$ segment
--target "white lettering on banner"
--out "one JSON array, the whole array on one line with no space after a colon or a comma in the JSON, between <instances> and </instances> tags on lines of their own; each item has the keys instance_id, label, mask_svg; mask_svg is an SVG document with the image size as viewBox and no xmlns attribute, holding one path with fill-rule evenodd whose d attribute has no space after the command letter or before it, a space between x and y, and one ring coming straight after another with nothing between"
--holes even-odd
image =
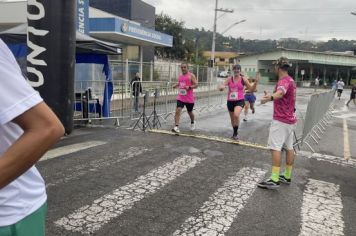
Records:
<instances>
[{"instance_id":1,"label":"white lettering on banner","mask_svg":"<svg viewBox=\"0 0 356 236\"><path fill-rule=\"evenodd\" d=\"M84 8L82 7L78 9L79 14L78 15L78 21L79 25L78 27L78 31L84 34L85 32L85 17Z\"/></svg>"},{"instance_id":2,"label":"white lettering on banner","mask_svg":"<svg viewBox=\"0 0 356 236\"><path fill-rule=\"evenodd\" d=\"M48 50L45 48L37 45L30 41L29 37L30 33L36 36L44 36L46 35L50 32L46 30L35 29L34 27L29 26L28 29L27 44L30 49L32 49L31 53L27 55L27 61L31 63L32 65L37 66L47 66L47 64L44 60L38 59L35 57ZM29 74L33 74L35 75L37 79L33 79L29 80L28 78L28 81L32 87L39 87L43 85L44 83L44 77L41 71L40 71L34 67L29 66L28 65L27 70ZM45 9L42 3L37 2L37 0L28 0L28 5L36 7L38 9L38 13L36 14L30 14L28 11L28 19L31 20L39 20L45 17Z\"/></svg>"},{"instance_id":3,"label":"white lettering on banner","mask_svg":"<svg viewBox=\"0 0 356 236\"><path fill-rule=\"evenodd\" d=\"M28 67L27 70L28 73L35 74L37 77L37 81L32 81L28 80L29 84L33 87L39 87L43 85L44 83L44 78L42 72L33 67Z\"/></svg>"},{"instance_id":4,"label":"white lettering on banner","mask_svg":"<svg viewBox=\"0 0 356 236\"><path fill-rule=\"evenodd\" d=\"M38 11L38 14L30 14L28 11L28 19L31 20L37 20L42 19L45 15L45 11L44 7L42 3L37 2L37 0L28 0L28 5L34 6L37 7Z\"/></svg>"},{"instance_id":5,"label":"white lettering on banner","mask_svg":"<svg viewBox=\"0 0 356 236\"><path fill-rule=\"evenodd\" d=\"M129 26L129 32L137 34L148 37L154 39L158 40L162 40L162 36L156 33L150 32L143 29L138 28L131 26Z\"/></svg>"}]
</instances>

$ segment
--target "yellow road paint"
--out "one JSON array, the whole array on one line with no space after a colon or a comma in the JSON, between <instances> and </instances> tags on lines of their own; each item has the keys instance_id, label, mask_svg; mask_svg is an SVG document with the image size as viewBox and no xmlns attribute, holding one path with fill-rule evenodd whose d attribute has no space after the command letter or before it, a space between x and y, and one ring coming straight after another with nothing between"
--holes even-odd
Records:
<instances>
[{"instance_id":1,"label":"yellow road paint","mask_svg":"<svg viewBox=\"0 0 356 236\"><path fill-rule=\"evenodd\" d=\"M349 139L348 128L347 121L344 117L343 122L343 127L344 143L344 158L347 160L349 160L351 155L350 150Z\"/></svg>"},{"instance_id":2,"label":"yellow road paint","mask_svg":"<svg viewBox=\"0 0 356 236\"><path fill-rule=\"evenodd\" d=\"M240 140L238 141L233 140L225 138L213 136L209 136L200 134L193 134L181 133L177 134L170 131L164 130L151 129L149 132L156 133L172 135L187 137L191 137L195 138L208 140L220 142L227 143L235 144L255 148L266 150L270 150L266 146L258 144L256 144Z\"/></svg>"}]
</instances>

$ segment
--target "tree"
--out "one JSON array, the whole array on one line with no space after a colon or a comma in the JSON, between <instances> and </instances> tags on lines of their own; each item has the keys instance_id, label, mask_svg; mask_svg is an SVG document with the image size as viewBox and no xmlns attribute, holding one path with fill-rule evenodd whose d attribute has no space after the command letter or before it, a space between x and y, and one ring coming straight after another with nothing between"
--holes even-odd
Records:
<instances>
[{"instance_id":1,"label":"tree","mask_svg":"<svg viewBox=\"0 0 356 236\"><path fill-rule=\"evenodd\" d=\"M180 21L180 22L176 20L165 14L161 13L162 14L156 15L155 24L155 28L156 30L173 36L173 47L171 48L166 47L164 48L156 47L155 54L160 57L174 59L185 59L186 55L185 54L185 50L183 42L184 42L183 37L183 30L184 22Z\"/></svg>"}]
</instances>

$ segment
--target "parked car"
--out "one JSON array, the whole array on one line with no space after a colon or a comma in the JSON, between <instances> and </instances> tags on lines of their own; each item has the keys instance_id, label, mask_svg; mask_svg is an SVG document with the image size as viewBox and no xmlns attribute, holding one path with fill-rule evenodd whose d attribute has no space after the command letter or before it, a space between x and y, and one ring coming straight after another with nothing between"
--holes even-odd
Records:
<instances>
[{"instance_id":1,"label":"parked car","mask_svg":"<svg viewBox=\"0 0 356 236\"><path fill-rule=\"evenodd\" d=\"M218 73L218 77L227 78L230 74L230 72L228 71L221 71Z\"/></svg>"}]
</instances>

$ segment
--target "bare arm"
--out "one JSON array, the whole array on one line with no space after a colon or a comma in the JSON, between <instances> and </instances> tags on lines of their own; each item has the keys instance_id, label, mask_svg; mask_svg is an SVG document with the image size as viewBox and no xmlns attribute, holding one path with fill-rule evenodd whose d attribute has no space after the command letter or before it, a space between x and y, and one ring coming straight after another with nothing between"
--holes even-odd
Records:
<instances>
[{"instance_id":1,"label":"bare arm","mask_svg":"<svg viewBox=\"0 0 356 236\"><path fill-rule=\"evenodd\" d=\"M56 143L60 137L64 134L64 127L56 116L48 106L43 102L42 102L14 119L13 122L20 126L24 132L17 141L10 146L5 153L3 153L0 159L0 189L4 187L21 175L34 165L52 145Z\"/></svg>"},{"instance_id":2,"label":"bare arm","mask_svg":"<svg viewBox=\"0 0 356 236\"><path fill-rule=\"evenodd\" d=\"M230 78L229 78L225 79L225 80L222 85L221 83L218 87L219 90L222 91L223 91L228 84L228 82Z\"/></svg>"},{"instance_id":3,"label":"bare arm","mask_svg":"<svg viewBox=\"0 0 356 236\"><path fill-rule=\"evenodd\" d=\"M276 93L270 94L265 91L264 90L264 94L265 94L261 100L261 103L264 104L270 101L277 100L283 97L284 96L284 92L280 89L275 92Z\"/></svg>"},{"instance_id":4,"label":"bare arm","mask_svg":"<svg viewBox=\"0 0 356 236\"><path fill-rule=\"evenodd\" d=\"M198 87L198 82L194 74L191 74L191 77L190 77L192 85L190 86L186 86L186 89L193 89Z\"/></svg>"},{"instance_id":5,"label":"bare arm","mask_svg":"<svg viewBox=\"0 0 356 236\"><path fill-rule=\"evenodd\" d=\"M247 78L243 77L244 82L249 92L253 92L257 91L257 85L260 79L260 74L258 71L256 74L255 81L254 83L250 83Z\"/></svg>"}]
</instances>

